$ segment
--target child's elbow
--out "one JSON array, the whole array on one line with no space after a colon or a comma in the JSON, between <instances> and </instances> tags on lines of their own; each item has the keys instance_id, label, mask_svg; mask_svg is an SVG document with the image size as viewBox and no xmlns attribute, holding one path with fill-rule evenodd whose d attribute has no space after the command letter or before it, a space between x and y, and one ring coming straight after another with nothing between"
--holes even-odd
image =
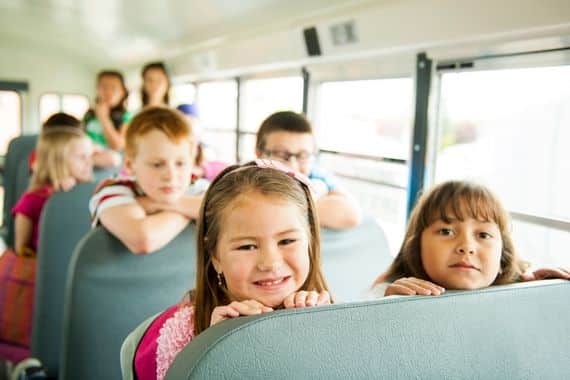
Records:
<instances>
[{"instance_id":1,"label":"child's elbow","mask_svg":"<svg viewBox=\"0 0 570 380\"><path fill-rule=\"evenodd\" d=\"M362 221L362 216L359 210L353 210L353 212L351 213L347 213L346 217L344 222L345 228L352 228L358 226Z\"/></svg>"},{"instance_id":2,"label":"child's elbow","mask_svg":"<svg viewBox=\"0 0 570 380\"><path fill-rule=\"evenodd\" d=\"M137 237L127 244L127 246L132 253L136 255L146 255L151 253L156 250L155 244L151 238L147 234L141 233Z\"/></svg>"}]
</instances>

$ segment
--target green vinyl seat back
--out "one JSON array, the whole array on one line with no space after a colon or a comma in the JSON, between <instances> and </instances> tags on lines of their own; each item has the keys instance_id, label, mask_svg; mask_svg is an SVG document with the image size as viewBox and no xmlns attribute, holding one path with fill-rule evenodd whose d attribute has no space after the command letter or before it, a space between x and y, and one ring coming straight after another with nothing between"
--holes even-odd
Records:
<instances>
[{"instance_id":1,"label":"green vinyl seat back","mask_svg":"<svg viewBox=\"0 0 570 380\"><path fill-rule=\"evenodd\" d=\"M60 379L121 379L120 352L121 344L125 338L141 321L181 301L182 297L195 284L195 226L191 224L170 243L162 249L151 254L142 256L133 255L122 243L102 227L98 227L90 231L79 243L72 257L67 278L62 351L60 359Z\"/></svg>"},{"instance_id":2,"label":"green vinyl seat back","mask_svg":"<svg viewBox=\"0 0 570 380\"><path fill-rule=\"evenodd\" d=\"M389 297L380 300L274 312L252 317L237 318L222 322L206 330L187 345L177 356L166 376L166 380L197 379L309 379L313 380L350 379L564 379L570 372L570 351L568 347L570 302L570 281L548 280L538 282L494 287L479 291L449 292L437 297Z\"/></svg>"},{"instance_id":3,"label":"green vinyl seat back","mask_svg":"<svg viewBox=\"0 0 570 380\"><path fill-rule=\"evenodd\" d=\"M11 214L11 210L19 198L16 193L16 179L19 166L22 161L28 162L28 158L30 154L35 148L37 142L38 134L34 135L22 135L11 140L8 146L4 166L3 176L4 198L4 209L3 214L4 226L12 219Z\"/></svg>"},{"instance_id":4,"label":"green vinyl seat back","mask_svg":"<svg viewBox=\"0 0 570 380\"><path fill-rule=\"evenodd\" d=\"M345 230L338 230L322 229L321 236L321 260L324 274L332 294L336 300L349 301L359 300L377 277L388 268L393 259L390 253L385 233L375 220L367 216L360 225L354 228Z\"/></svg>"},{"instance_id":5,"label":"green vinyl seat back","mask_svg":"<svg viewBox=\"0 0 570 380\"><path fill-rule=\"evenodd\" d=\"M11 205L7 205L5 211L9 211L9 217L6 228L6 242L8 246L13 246L15 237L14 238L15 228L15 220L11 212L12 209L24 193L28 190L31 177L31 173L27 157L19 161L15 176L11 182L11 193L13 197L13 202Z\"/></svg>"},{"instance_id":6,"label":"green vinyl seat back","mask_svg":"<svg viewBox=\"0 0 570 380\"><path fill-rule=\"evenodd\" d=\"M88 202L93 193L96 183L92 182L78 185L68 192L57 192L48 201L44 207L40 221L38 247L32 342L32 356L38 358L46 368L50 377L57 377L63 326L63 315L66 279L68 269L72 254L78 242L90 231L90 218L88 206Z\"/></svg>"}]
</instances>

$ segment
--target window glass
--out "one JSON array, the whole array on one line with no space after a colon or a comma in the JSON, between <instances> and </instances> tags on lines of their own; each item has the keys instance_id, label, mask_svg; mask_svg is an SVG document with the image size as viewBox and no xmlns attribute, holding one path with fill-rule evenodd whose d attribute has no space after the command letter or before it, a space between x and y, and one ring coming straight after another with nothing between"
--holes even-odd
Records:
<instances>
[{"instance_id":1,"label":"window glass","mask_svg":"<svg viewBox=\"0 0 570 380\"><path fill-rule=\"evenodd\" d=\"M244 134L246 133L240 135L240 141L239 150L240 148L239 157L241 162L246 162L252 160L256 158L255 150L256 136L253 134Z\"/></svg>"},{"instance_id":2,"label":"window glass","mask_svg":"<svg viewBox=\"0 0 570 380\"><path fill-rule=\"evenodd\" d=\"M81 120L89 108L89 100L85 95L71 94L65 94L63 95L52 93L44 94L40 97L40 119L43 124L52 115L59 112L64 112L73 116Z\"/></svg>"},{"instance_id":3,"label":"window glass","mask_svg":"<svg viewBox=\"0 0 570 380\"><path fill-rule=\"evenodd\" d=\"M237 84L234 80L230 81L207 82L198 85L197 96L197 103L199 111L200 124L204 130L211 129L236 131L237 107Z\"/></svg>"},{"instance_id":4,"label":"window glass","mask_svg":"<svg viewBox=\"0 0 570 380\"><path fill-rule=\"evenodd\" d=\"M567 190L570 186L570 152L568 145L570 138L570 66L532 68L442 74L441 81L441 99L439 113L440 140L436 162L436 181L466 178L484 182L501 196L509 209L541 216L570 220L570 204Z\"/></svg>"},{"instance_id":5,"label":"window glass","mask_svg":"<svg viewBox=\"0 0 570 380\"><path fill-rule=\"evenodd\" d=\"M553 219L570 220L570 203L567 198L570 185L570 152L568 145L570 138L570 66L557 66L514 69L490 70L442 74L438 124L439 140L435 162L435 181L440 182L447 179L465 179L478 181L488 186L497 193L509 210ZM516 245L523 256L535 264L568 265L567 247L570 242L570 232L557 231L542 226L514 221L513 228Z\"/></svg>"},{"instance_id":6,"label":"window glass","mask_svg":"<svg viewBox=\"0 0 570 380\"><path fill-rule=\"evenodd\" d=\"M232 131L218 131L204 130L201 135L201 140L204 145L205 155L209 160L217 160L229 163L234 163L236 160L236 134Z\"/></svg>"},{"instance_id":7,"label":"window glass","mask_svg":"<svg viewBox=\"0 0 570 380\"><path fill-rule=\"evenodd\" d=\"M303 81L301 77L285 77L265 79L257 79L247 80L243 82L242 91L242 110L243 114L241 130L252 132L256 132L263 120L273 113L288 110L296 112L302 112L303 92Z\"/></svg>"},{"instance_id":8,"label":"window glass","mask_svg":"<svg viewBox=\"0 0 570 380\"><path fill-rule=\"evenodd\" d=\"M58 112L60 112L61 108L60 96L57 94L43 94L40 98L40 119L42 124L52 115Z\"/></svg>"},{"instance_id":9,"label":"window glass","mask_svg":"<svg viewBox=\"0 0 570 380\"><path fill-rule=\"evenodd\" d=\"M87 97L83 95L67 94L62 96L62 111L71 115L81 120L89 108L89 101Z\"/></svg>"},{"instance_id":10,"label":"window glass","mask_svg":"<svg viewBox=\"0 0 570 380\"><path fill-rule=\"evenodd\" d=\"M193 84L189 83L184 84L180 84L172 86L170 93L170 102L173 107L176 107L181 104L191 104L195 102L196 88Z\"/></svg>"},{"instance_id":11,"label":"window glass","mask_svg":"<svg viewBox=\"0 0 570 380\"><path fill-rule=\"evenodd\" d=\"M410 152L410 148L413 114L413 82L411 78L397 78L393 79L384 79L332 82L325 82L320 85L318 92L318 101L317 128L319 145L322 149L378 157L383 157L407 160Z\"/></svg>"},{"instance_id":12,"label":"window glass","mask_svg":"<svg viewBox=\"0 0 570 380\"><path fill-rule=\"evenodd\" d=\"M2 128L0 128L0 155L5 155L10 141L21 134L21 111L22 107L20 95L16 92L12 91L0 91L0 119L2 122Z\"/></svg>"}]
</instances>

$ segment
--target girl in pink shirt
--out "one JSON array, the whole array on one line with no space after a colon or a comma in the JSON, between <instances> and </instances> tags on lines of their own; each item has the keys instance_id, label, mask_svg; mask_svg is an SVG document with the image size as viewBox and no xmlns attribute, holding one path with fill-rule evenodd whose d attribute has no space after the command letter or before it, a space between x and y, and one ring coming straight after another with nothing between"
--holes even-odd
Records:
<instances>
[{"instance_id":1,"label":"girl in pink shirt","mask_svg":"<svg viewBox=\"0 0 570 380\"><path fill-rule=\"evenodd\" d=\"M153 321L138 345L134 360L134 367L138 380L163 379L179 351L197 335L211 326L227 319L270 312L276 309L314 306L331 303L320 265L319 225L307 178L275 162L267 160L258 160L249 164L232 166L223 171L213 182L205 195L198 220L197 244L197 271L196 286L184 303L168 309Z\"/></svg>"},{"instance_id":2,"label":"girl in pink shirt","mask_svg":"<svg viewBox=\"0 0 570 380\"><path fill-rule=\"evenodd\" d=\"M28 191L24 193L12 210L15 217L15 239L14 250L9 250L0 255L0 341L25 347L29 346L30 340L33 308L35 277L35 260L39 231L39 221L44 205L55 191L69 191L76 183L90 181L92 174L92 143L82 130L76 128L62 127L43 130L37 145L37 161Z\"/></svg>"}]
</instances>

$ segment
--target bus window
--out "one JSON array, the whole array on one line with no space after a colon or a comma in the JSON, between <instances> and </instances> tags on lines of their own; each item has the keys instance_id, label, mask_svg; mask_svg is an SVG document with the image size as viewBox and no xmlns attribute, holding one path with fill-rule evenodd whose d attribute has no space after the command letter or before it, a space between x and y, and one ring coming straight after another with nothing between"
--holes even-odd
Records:
<instances>
[{"instance_id":1,"label":"bus window","mask_svg":"<svg viewBox=\"0 0 570 380\"><path fill-rule=\"evenodd\" d=\"M170 102L173 107L176 107L181 104L191 104L195 102L196 88L193 84L189 83L184 83L186 84L181 84L173 85L170 92Z\"/></svg>"},{"instance_id":2,"label":"bus window","mask_svg":"<svg viewBox=\"0 0 570 380\"><path fill-rule=\"evenodd\" d=\"M303 92L303 79L299 76L290 76L288 77L282 77L263 79L250 79L243 82L241 95L241 110L242 114L240 128L240 161L246 161L255 158L255 135L263 120L273 113L288 110L296 112L302 112Z\"/></svg>"},{"instance_id":3,"label":"bus window","mask_svg":"<svg viewBox=\"0 0 570 380\"><path fill-rule=\"evenodd\" d=\"M397 249L402 239L406 221L406 200L408 176L408 159L410 147L413 113L413 79L407 78L399 78L330 82L324 82L319 86L317 95L316 134L321 153L319 159L321 165L334 170L348 190L357 197L363 210L376 217L387 233L392 252Z\"/></svg>"},{"instance_id":4,"label":"bus window","mask_svg":"<svg viewBox=\"0 0 570 380\"><path fill-rule=\"evenodd\" d=\"M87 97L83 95L71 94L63 94L63 95L52 93L42 94L40 98L40 119L43 124L52 114L59 112L64 112L73 116L81 120L89 108L89 101Z\"/></svg>"},{"instance_id":5,"label":"bus window","mask_svg":"<svg viewBox=\"0 0 570 380\"><path fill-rule=\"evenodd\" d=\"M40 120L42 124L52 115L60 111L61 109L60 98L58 94L43 94L40 98Z\"/></svg>"},{"instance_id":6,"label":"bus window","mask_svg":"<svg viewBox=\"0 0 570 380\"><path fill-rule=\"evenodd\" d=\"M83 95L67 94L62 96L62 111L71 115L81 120L82 120L85 114L89 108L89 101L87 97Z\"/></svg>"},{"instance_id":7,"label":"bus window","mask_svg":"<svg viewBox=\"0 0 570 380\"><path fill-rule=\"evenodd\" d=\"M236 134L237 112L237 82L232 80L224 81L206 82L202 83L197 86L197 103L199 111L199 117L201 128L201 140L209 149L215 151L216 157L208 157L211 159L215 159L232 163L236 161Z\"/></svg>"},{"instance_id":8,"label":"bus window","mask_svg":"<svg viewBox=\"0 0 570 380\"><path fill-rule=\"evenodd\" d=\"M438 123L439 139L435 161L435 181L440 182L447 179L470 179L482 182L498 193L509 210L525 215L533 215L554 220L570 221L570 204L567 190L570 185L570 153L567 148L570 137L570 93L570 66L543 67L447 73L441 74L439 117ZM521 223L515 216L513 225L519 248L523 257L538 265L555 264L561 265L570 239L569 235L543 228L543 224L533 225Z\"/></svg>"},{"instance_id":9,"label":"bus window","mask_svg":"<svg viewBox=\"0 0 570 380\"><path fill-rule=\"evenodd\" d=\"M411 78L385 79L337 82L324 82L319 89L319 103L318 108L323 110L318 116L319 129L318 140L321 148L327 150L403 160L407 160L409 155L412 119L413 83Z\"/></svg>"}]
</instances>

